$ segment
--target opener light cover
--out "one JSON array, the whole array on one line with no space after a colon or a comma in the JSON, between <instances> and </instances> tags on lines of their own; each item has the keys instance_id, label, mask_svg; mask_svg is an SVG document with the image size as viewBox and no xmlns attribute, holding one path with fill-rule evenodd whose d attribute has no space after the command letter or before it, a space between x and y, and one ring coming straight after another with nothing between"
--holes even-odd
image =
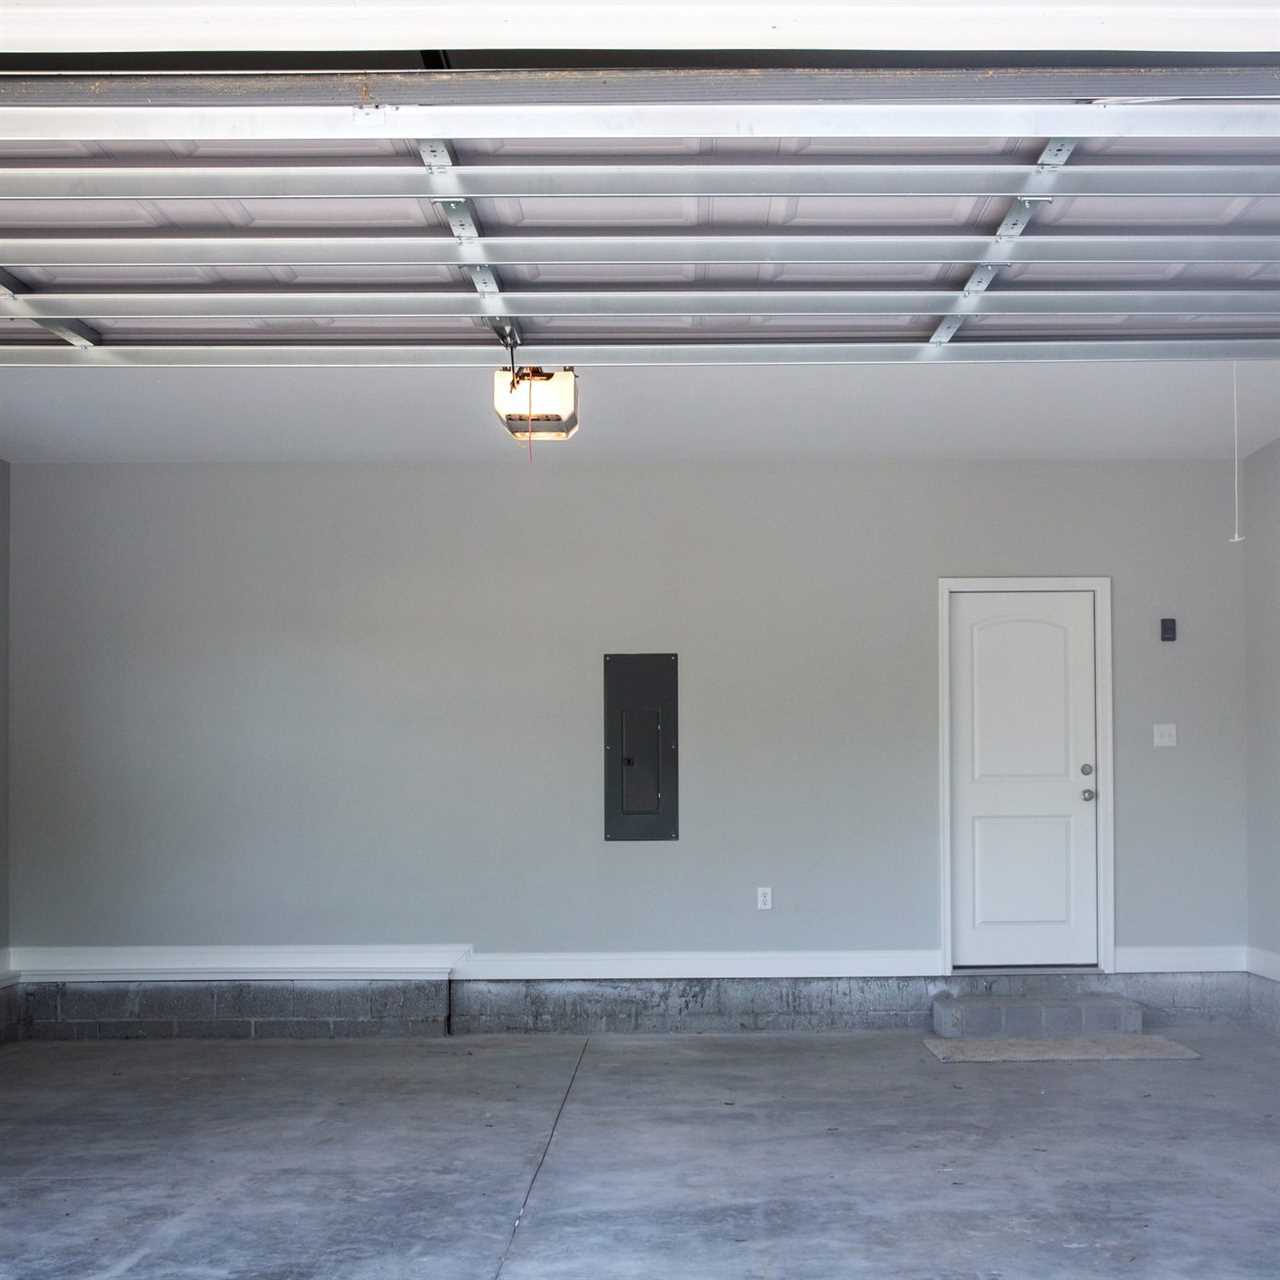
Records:
<instances>
[{"instance_id":1,"label":"opener light cover","mask_svg":"<svg viewBox=\"0 0 1280 1280\"><path fill-rule=\"evenodd\" d=\"M576 372L572 367L548 373L536 366L516 367L514 381L511 368L501 368L494 372L494 408L512 438L520 442L566 440L576 432L578 425L578 389Z\"/></svg>"}]
</instances>

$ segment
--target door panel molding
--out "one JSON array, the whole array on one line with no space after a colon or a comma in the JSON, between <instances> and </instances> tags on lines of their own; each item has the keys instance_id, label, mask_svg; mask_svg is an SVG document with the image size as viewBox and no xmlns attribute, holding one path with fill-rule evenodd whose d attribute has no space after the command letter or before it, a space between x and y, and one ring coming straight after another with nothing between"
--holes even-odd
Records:
<instances>
[{"instance_id":1,"label":"door panel molding","mask_svg":"<svg viewBox=\"0 0 1280 1280\"><path fill-rule=\"evenodd\" d=\"M1104 972L1115 972L1114 794L1111 581L1109 577L989 577L983 578L939 578L938 605L939 649L939 703L940 947L944 975L953 971L952 947L951 608L953 595L977 592L1053 592L1086 591L1094 593L1095 661L1095 718L1098 757L1096 762L1098 949L1099 968Z\"/></svg>"}]
</instances>

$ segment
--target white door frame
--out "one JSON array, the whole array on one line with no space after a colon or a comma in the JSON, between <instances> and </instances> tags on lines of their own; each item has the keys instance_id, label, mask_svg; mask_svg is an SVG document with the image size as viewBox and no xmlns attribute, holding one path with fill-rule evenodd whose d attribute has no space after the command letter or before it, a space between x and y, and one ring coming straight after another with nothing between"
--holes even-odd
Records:
<instances>
[{"instance_id":1,"label":"white door frame","mask_svg":"<svg viewBox=\"0 0 1280 1280\"><path fill-rule=\"evenodd\" d=\"M1097 757L1098 932L1099 968L1104 972L1115 971L1114 855L1114 777L1113 752L1111 579L1107 577L1011 578L939 578L939 715L940 757L941 950L943 974L952 973L951 729L950 632L950 607L952 594L976 592L1092 591L1095 598L1095 682Z\"/></svg>"}]
</instances>

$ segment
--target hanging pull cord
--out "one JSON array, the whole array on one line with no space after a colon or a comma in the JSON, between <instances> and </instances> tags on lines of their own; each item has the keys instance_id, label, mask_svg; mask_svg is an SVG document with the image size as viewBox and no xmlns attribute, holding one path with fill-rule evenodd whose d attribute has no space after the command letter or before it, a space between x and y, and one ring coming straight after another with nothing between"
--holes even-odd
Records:
<instances>
[{"instance_id":1,"label":"hanging pull cord","mask_svg":"<svg viewBox=\"0 0 1280 1280\"><path fill-rule=\"evenodd\" d=\"M1230 543L1242 543L1245 539L1240 530L1241 507L1240 502L1240 464L1238 386L1238 363L1233 361L1232 370L1233 412L1233 437L1234 485L1234 533Z\"/></svg>"}]
</instances>

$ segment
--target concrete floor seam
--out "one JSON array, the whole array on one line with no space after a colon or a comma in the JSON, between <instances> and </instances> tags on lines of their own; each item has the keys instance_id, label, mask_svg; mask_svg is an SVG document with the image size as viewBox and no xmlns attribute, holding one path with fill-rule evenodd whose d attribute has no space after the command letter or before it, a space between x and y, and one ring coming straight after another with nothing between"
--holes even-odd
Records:
<instances>
[{"instance_id":1,"label":"concrete floor seam","mask_svg":"<svg viewBox=\"0 0 1280 1280\"><path fill-rule=\"evenodd\" d=\"M505 1247L500 1257L494 1275L494 1280L499 1280L513 1247L517 1233L523 1219L535 1184L545 1162L557 1129L590 1042L590 1037L586 1037L576 1060L564 1093L552 1123L548 1137L536 1165L525 1192Z\"/></svg>"}]
</instances>

